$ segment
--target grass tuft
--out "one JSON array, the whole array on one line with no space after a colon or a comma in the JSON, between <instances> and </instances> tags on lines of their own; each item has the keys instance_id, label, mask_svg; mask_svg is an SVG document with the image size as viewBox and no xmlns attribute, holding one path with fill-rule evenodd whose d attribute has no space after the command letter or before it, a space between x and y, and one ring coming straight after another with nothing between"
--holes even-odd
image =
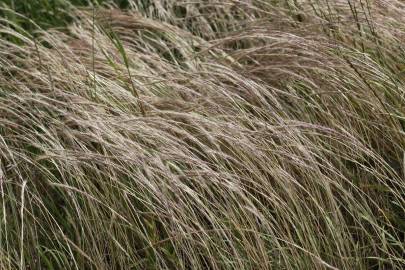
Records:
<instances>
[{"instance_id":1,"label":"grass tuft","mask_svg":"<svg viewBox=\"0 0 405 270\"><path fill-rule=\"evenodd\" d=\"M399 0L301 1L171 1L161 0L91 3L84 1L21 1L5 0L1 10L0 35L0 269L349 269L403 269L405 265L405 155L405 17L405 5ZM47 15L56 15L46 22Z\"/></svg>"}]
</instances>

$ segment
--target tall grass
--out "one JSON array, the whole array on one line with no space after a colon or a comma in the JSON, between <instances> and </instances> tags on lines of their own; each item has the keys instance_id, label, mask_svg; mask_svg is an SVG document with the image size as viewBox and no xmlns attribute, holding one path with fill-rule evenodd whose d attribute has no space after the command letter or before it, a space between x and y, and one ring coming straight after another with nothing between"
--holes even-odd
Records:
<instances>
[{"instance_id":1,"label":"tall grass","mask_svg":"<svg viewBox=\"0 0 405 270\"><path fill-rule=\"evenodd\" d=\"M72 23L64 29L41 30L33 21L35 35L9 18L1 21L0 60L0 269L354 269L402 269L405 265L405 135L405 4L398 0L297 1L227 0L188 1L160 0L138 1L132 0L125 11L109 5L74 10Z\"/></svg>"}]
</instances>

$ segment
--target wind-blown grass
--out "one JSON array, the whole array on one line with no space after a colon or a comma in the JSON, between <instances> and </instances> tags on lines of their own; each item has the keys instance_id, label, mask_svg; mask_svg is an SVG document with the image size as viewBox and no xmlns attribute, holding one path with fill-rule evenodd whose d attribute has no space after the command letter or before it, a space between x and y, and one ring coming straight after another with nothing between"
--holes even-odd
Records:
<instances>
[{"instance_id":1,"label":"wind-blown grass","mask_svg":"<svg viewBox=\"0 0 405 270\"><path fill-rule=\"evenodd\" d=\"M67 29L36 30L34 36L9 20L1 21L0 60L0 269L404 269L405 185L405 107L405 5L400 1L258 1L179 1L130 1L128 10L118 10L110 6L76 10Z\"/></svg>"}]
</instances>

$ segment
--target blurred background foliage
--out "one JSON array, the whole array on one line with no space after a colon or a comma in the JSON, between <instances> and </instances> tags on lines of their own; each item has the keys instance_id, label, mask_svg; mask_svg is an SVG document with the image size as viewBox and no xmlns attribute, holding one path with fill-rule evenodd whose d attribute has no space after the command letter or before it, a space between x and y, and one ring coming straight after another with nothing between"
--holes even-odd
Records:
<instances>
[{"instance_id":1,"label":"blurred background foliage","mask_svg":"<svg viewBox=\"0 0 405 270\"><path fill-rule=\"evenodd\" d=\"M72 20L71 13L72 9L76 6L97 6L107 4L113 4L121 8L128 8L129 4L129 0L2 0L0 3L0 17L12 22L16 25L21 27L28 32L31 32L37 27L28 20L31 20L41 27L45 29L53 27L62 27L68 24ZM14 13L18 13L26 17L26 18L17 15Z\"/></svg>"}]
</instances>

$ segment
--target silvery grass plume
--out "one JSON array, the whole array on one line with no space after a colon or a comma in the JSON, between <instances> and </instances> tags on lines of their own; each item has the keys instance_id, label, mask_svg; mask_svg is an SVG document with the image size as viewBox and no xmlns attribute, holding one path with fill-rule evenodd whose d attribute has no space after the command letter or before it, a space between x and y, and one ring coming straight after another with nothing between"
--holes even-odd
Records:
<instances>
[{"instance_id":1,"label":"silvery grass plume","mask_svg":"<svg viewBox=\"0 0 405 270\"><path fill-rule=\"evenodd\" d=\"M31 35L7 20L1 20L0 59L0 188L1 194L0 269L386 269L404 268L405 195L404 175L405 119L405 4L397 0L302 1L215 1L151 0L131 2L129 11L116 9L114 5L75 10L73 23L66 29L39 30Z\"/></svg>"}]
</instances>

